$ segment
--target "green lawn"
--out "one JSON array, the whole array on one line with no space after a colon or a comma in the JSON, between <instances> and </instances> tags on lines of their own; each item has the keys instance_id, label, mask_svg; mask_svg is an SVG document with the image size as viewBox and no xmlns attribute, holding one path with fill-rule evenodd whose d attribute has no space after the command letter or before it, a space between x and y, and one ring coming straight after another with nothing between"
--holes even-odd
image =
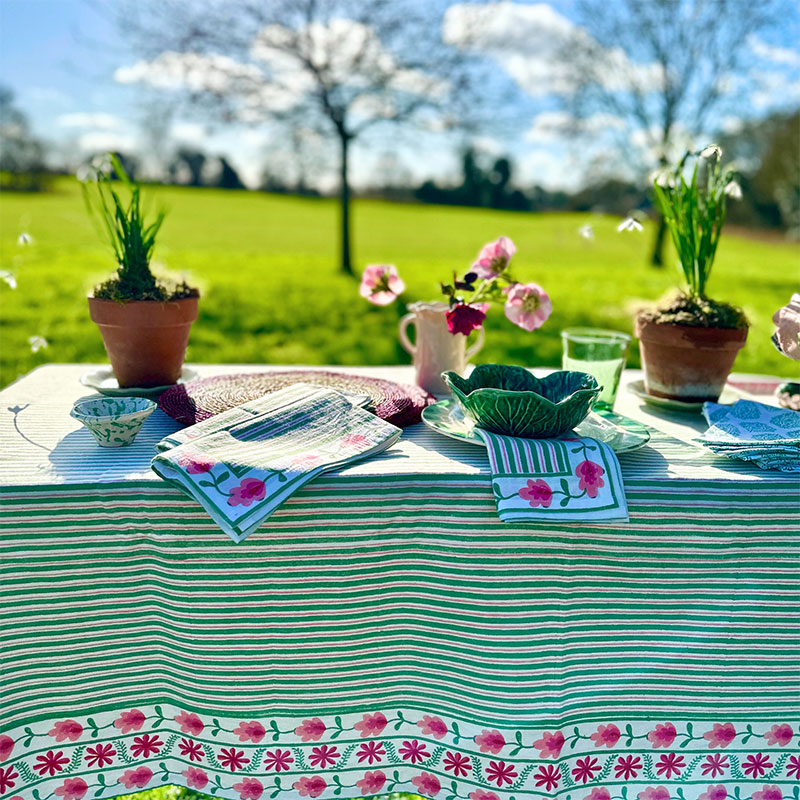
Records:
<instances>
[{"instance_id":1,"label":"green lawn","mask_svg":"<svg viewBox=\"0 0 800 800\"><path fill-rule=\"evenodd\" d=\"M408 357L396 342L396 325L404 305L376 309L360 298L353 280L337 272L335 258L337 209L333 200L287 197L257 193L166 187L154 190L170 211L154 256L175 274L184 275L202 288L201 315L193 330L188 356L189 361L332 364L372 364L407 363ZM517 243L514 269L520 279L541 283L553 299L554 313L542 330L528 334L507 322L499 309L491 311L487 326L487 344L478 361L502 361L530 366L558 364L560 357L559 330L568 325L593 325L631 331L631 310L639 303L658 298L675 281L675 269L655 270L645 264L653 233L616 233L617 219L586 214L528 214L359 200L354 208L355 252L359 268L370 262L396 263L407 284L407 300L436 298L438 281L466 268L484 242L504 233ZM106 248L87 218L76 182L64 179L55 193L38 195L6 194L0 199L0 254L3 268L16 274L18 289L2 284L0 384L4 385L39 364L49 361L105 361L100 335L89 319L85 296L114 267ZM800 246L724 235L710 289L712 295L742 305L753 322L749 342L736 363L737 370L792 376L793 363L777 354L770 342L772 313L796 291L800 269ZM46 337L49 347L33 355L27 339L35 335ZM594 242L579 237L577 228L588 221L596 228ZM16 239L22 230L34 236L34 245L19 246ZM638 353L632 352L629 364L638 366Z\"/></svg>"}]
</instances>

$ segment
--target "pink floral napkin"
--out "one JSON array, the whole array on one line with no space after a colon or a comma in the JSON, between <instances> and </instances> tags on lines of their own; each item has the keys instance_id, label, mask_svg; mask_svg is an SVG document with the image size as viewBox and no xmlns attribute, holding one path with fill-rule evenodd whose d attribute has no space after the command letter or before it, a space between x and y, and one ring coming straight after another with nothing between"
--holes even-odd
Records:
<instances>
[{"instance_id":1,"label":"pink floral napkin","mask_svg":"<svg viewBox=\"0 0 800 800\"><path fill-rule=\"evenodd\" d=\"M486 444L493 474L492 485L500 519L504 522L539 522L553 519L576 521L617 520L628 521L628 514L624 486L617 457L609 446L590 438L574 436L540 440L511 437L475 428Z\"/></svg>"},{"instance_id":2,"label":"pink floral napkin","mask_svg":"<svg viewBox=\"0 0 800 800\"><path fill-rule=\"evenodd\" d=\"M354 405L337 391L305 384L295 384L184 430L162 441L151 467L156 473L197 500L221 528L236 542L240 542L262 524L280 504L319 474L381 451L395 443L401 434L401 429Z\"/></svg>"}]
</instances>

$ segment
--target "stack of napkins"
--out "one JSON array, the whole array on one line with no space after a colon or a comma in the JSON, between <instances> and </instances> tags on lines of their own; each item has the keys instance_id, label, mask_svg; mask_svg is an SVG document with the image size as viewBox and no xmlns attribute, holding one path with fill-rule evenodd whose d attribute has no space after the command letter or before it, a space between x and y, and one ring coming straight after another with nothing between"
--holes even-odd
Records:
<instances>
[{"instance_id":1,"label":"stack of napkins","mask_svg":"<svg viewBox=\"0 0 800 800\"><path fill-rule=\"evenodd\" d=\"M296 384L222 413L167 437L157 447L162 452L153 459L152 468L157 474L187 493L201 504L224 532L238 543L262 524L282 502L319 474L361 459L390 447L401 436L401 429L358 407L337 391L307 384Z\"/></svg>"},{"instance_id":2,"label":"stack of napkins","mask_svg":"<svg viewBox=\"0 0 800 800\"><path fill-rule=\"evenodd\" d=\"M616 520L628 521L628 514L624 485L616 453L607 445L588 437L566 436L554 439L527 439L503 435L475 428L487 447L492 473L492 488L501 521L517 523L559 521L587 522Z\"/></svg>"},{"instance_id":3,"label":"stack of napkins","mask_svg":"<svg viewBox=\"0 0 800 800\"><path fill-rule=\"evenodd\" d=\"M755 401L739 400L731 406L708 402L704 404L703 413L710 427L703 435L696 440L718 454L753 462L763 469L774 469L790 472L800 472L800 412L769 406Z\"/></svg>"}]
</instances>

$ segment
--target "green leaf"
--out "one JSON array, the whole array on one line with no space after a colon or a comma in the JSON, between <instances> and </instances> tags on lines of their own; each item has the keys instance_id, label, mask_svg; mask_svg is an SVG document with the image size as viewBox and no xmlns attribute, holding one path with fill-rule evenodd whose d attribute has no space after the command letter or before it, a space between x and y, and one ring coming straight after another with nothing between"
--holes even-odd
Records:
<instances>
[{"instance_id":1,"label":"green leaf","mask_svg":"<svg viewBox=\"0 0 800 800\"><path fill-rule=\"evenodd\" d=\"M230 472L226 471L221 474L217 476L217 483L221 483L228 479L230 476Z\"/></svg>"},{"instance_id":2,"label":"green leaf","mask_svg":"<svg viewBox=\"0 0 800 800\"><path fill-rule=\"evenodd\" d=\"M567 506L569 503L571 498L569 497L563 497L560 502L560 506L563 507Z\"/></svg>"}]
</instances>

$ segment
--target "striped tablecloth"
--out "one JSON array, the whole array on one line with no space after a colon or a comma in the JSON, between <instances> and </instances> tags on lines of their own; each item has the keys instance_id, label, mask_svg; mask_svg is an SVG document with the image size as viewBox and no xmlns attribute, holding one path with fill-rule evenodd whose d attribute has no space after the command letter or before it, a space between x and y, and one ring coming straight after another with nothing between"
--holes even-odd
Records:
<instances>
[{"instance_id":1,"label":"striped tablecloth","mask_svg":"<svg viewBox=\"0 0 800 800\"><path fill-rule=\"evenodd\" d=\"M505 800L531 798L611 800L773 800L800 795L800 536L797 477L719 458L656 429L648 447L620 458L631 516L628 524L506 525L497 520L485 450L440 437L418 425L387 453L310 483L243 544L229 542L199 506L149 472L153 446L176 425L156 411L130 449L101 451L68 414L84 366L47 366L3 391L0 412L2 683L0 797L42 800L101 798L172 782L236 800L354 797L402 790L444 800ZM688 440L703 421L658 418L622 390L621 410ZM382 369L368 373L407 381L404 370Z\"/></svg>"}]
</instances>

